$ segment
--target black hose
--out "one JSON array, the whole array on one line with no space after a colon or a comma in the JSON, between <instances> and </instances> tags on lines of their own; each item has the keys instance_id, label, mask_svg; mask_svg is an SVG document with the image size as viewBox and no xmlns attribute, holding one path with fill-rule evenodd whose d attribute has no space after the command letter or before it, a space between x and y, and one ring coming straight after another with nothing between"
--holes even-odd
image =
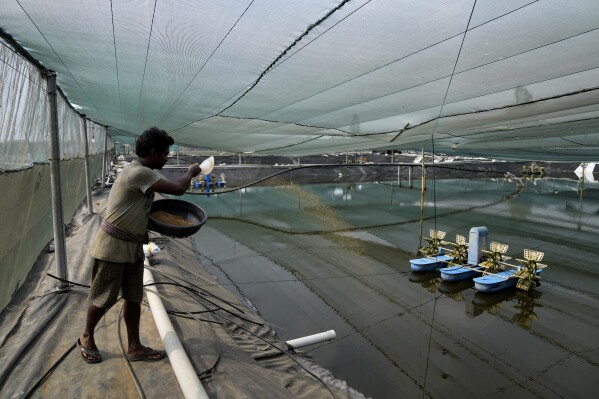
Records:
<instances>
[{"instance_id":1,"label":"black hose","mask_svg":"<svg viewBox=\"0 0 599 399\"><path fill-rule=\"evenodd\" d=\"M74 286L78 286L86 288L90 288L90 285L86 285L84 284L78 283L61 278L54 275L50 273L45 273L49 276L55 279L69 284L70 285Z\"/></svg>"},{"instance_id":2,"label":"black hose","mask_svg":"<svg viewBox=\"0 0 599 399\"><path fill-rule=\"evenodd\" d=\"M202 192L186 191L186 194L197 195L203 195L222 194L237 191L241 189L253 186L264 181L282 174L302 169L313 168L331 168L354 167L367 167L390 166L402 166L399 164L380 164L371 164L367 165L363 164L333 164L307 165L299 166L279 171L265 177L246 184L241 186L223 190L208 192ZM444 166L432 164L433 165L424 165L428 168L448 169L468 172L491 173L504 176L505 172L489 170L467 169L456 166Z\"/></svg>"},{"instance_id":3,"label":"black hose","mask_svg":"<svg viewBox=\"0 0 599 399\"><path fill-rule=\"evenodd\" d=\"M221 354L221 348L220 343L214 331L210 330L212 332L216 346L216 354L215 359L212 365L206 369L199 373L196 371L197 374L200 379L210 376L210 373L216 369L216 367L220 360ZM145 291L150 292L165 300L175 306L172 301L155 291L144 288ZM186 311L183 311L186 313L192 318L200 323L200 320L191 313Z\"/></svg>"},{"instance_id":4,"label":"black hose","mask_svg":"<svg viewBox=\"0 0 599 399\"><path fill-rule=\"evenodd\" d=\"M240 308L230 301L224 299L218 296L213 294L206 290L203 290L203 294L209 295L223 302L237 310L242 313L245 314L245 312ZM155 272L166 278L171 281L171 282L180 284L180 282L176 280L173 276L167 273L160 271L156 269L151 269ZM197 286L192 287L199 289L197 290L201 289Z\"/></svg>"},{"instance_id":5,"label":"black hose","mask_svg":"<svg viewBox=\"0 0 599 399\"><path fill-rule=\"evenodd\" d=\"M195 287L186 286L186 285L175 282L155 282L150 284L145 284L144 287L152 285L172 285L187 291L188 293L192 294L199 299L202 299L217 307L217 309L208 310L212 313L218 310L221 310L226 312L233 316L250 323L260 326L264 326L264 323L257 322L249 319L236 313L224 308L223 307L204 297L200 296Z\"/></svg>"},{"instance_id":6,"label":"black hose","mask_svg":"<svg viewBox=\"0 0 599 399\"><path fill-rule=\"evenodd\" d=\"M141 399L146 399L145 394L135 373L131 366L130 362L127 356L122 342L121 329L121 321L123 313L124 306L122 306L119 313L117 320L117 333L119 345L120 352L136 388Z\"/></svg>"},{"instance_id":7,"label":"black hose","mask_svg":"<svg viewBox=\"0 0 599 399\"><path fill-rule=\"evenodd\" d=\"M296 360L293 356L283 349L279 348L275 344L268 341L258 335L235 321L222 315L215 310L212 314L222 318L227 321L235 325L262 341L271 346L283 354L287 356L300 367L324 385L327 390L332 394L334 398L338 397L324 381ZM165 284L168 285L173 285L186 290L192 299L193 299L201 305L200 299L206 299L199 297L194 287L187 286L177 283L154 283L153 285ZM226 311L234 316L251 323L258 324L256 323L246 319L228 311L228 310L222 308L218 310ZM151 292L161 296L154 291ZM262 326L265 324L259 324Z\"/></svg>"},{"instance_id":8,"label":"black hose","mask_svg":"<svg viewBox=\"0 0 599 399\"><path fill-rule=\"evenodd\" d=\"M32 343L46 327L57 313L60 307L67 297L65 294L55 305L53 309L48 312L44 312L43 319L28 336L28 339L24 342L16 349L14 357L7 366L5 370L0 376L0 388L3 386L6 378L12 371L15 366L16 361L21 358L24 352L32 346ZM57 291L57 293L63 293L65 292Z\"/></svg>"},{"instance_id":9,"label":"black hose","mask_svg":"<svg viewBox=\"0 0 599 399\"><path fill-rule=\"evenodd\" d=\"M40 387L43 383L53 372L60 364L70 353L76 346L78 344L74 343L63 353L35 384L31 387L24 397L25 399L30 397L34 393L36 389ZM106 308L102 316L103 317L109 310L113 305L109 306L111 307ZM116 301L120 300L120 298Z\"/></svg>"}]
</instances>

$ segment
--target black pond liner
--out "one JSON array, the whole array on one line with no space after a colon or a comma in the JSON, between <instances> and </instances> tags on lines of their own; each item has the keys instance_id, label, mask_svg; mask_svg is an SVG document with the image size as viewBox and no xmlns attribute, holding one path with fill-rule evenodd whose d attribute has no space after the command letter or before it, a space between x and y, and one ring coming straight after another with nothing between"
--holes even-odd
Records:
<instances>
[{"instance_id":1,"label":"black pond liner","mask_svg":"<svg viewBox=\"0 0 599 399\"><path fill-rule=\"evenodd\" d=\"M148 220L148 229L170 237L181 238L187 237L196 233L206 222L208 217L204 210L200 207L192 203L186 201L175 199L161 199L153 202L151 207L150 216ZM187 221L193 223L193 225L187 226L178 226L164 223L153 218L152 213L158 211L163 211L181 217Z\"/></svg>"}]
</instances>

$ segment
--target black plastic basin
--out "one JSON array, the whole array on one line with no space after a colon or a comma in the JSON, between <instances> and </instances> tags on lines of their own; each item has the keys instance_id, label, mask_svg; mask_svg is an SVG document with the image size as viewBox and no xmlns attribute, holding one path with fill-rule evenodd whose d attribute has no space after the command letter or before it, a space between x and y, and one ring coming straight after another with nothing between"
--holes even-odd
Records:
<instances>
[{"instance_id":1,"label":"black plastic basin","mask_svg":"<svg viewBox=\"0 0 599 399\"><path fill-rule=\"evenodd\" d=\"M170 237L181 238L187 237L196 233L208 219L207 215L202 208L192 203L186 201L175 199L161 199L153 202L151 208L150 216L148 222L148 229ZM180 217L193 224L188 226L179 226L165 223L152 217L152 213L158 211L163 211Z\"/></svg>"}]
</instances>

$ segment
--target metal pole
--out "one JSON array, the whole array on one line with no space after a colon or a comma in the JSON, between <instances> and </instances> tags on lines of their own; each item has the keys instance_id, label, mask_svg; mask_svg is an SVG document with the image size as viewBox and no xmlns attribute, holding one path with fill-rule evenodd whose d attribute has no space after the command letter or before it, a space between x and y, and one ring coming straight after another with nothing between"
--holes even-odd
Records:
<instances>
[{"instance_id":1,"label":"metal pole","mask_svg":"<svg viewBox=\"0 0 599 399\"><path fill-rule=\"evenodd\" d=\"M83 130L84 144L85 149L84 160L86 188L87 201L88 213L91 214L93 213L93 204L91 192L90 175L89 156L88 132L86 115L82 115Z\"/></svg>"},{"instance_id":2,"label":"metal pole","mask_svg":"<svg viewBox=\"0 0 599 399\"><path fill-rule=\"evenodd\" d=\"M176 153L177 161L177 165L181 164L180 163L179 158L179 146L177 146Z\"/></svg>"},{"instance_id":3,"label":"metal pole","mask_svg":"<svg viewBox=\"0 0 599 399\"><path fill-rule=\"evenodd\" d=\"M583 195L585 179L586 164L583 163L582 174L581 179L580 190L580 194L579 211L582 212Z\"/></svg>"},{"instance_id":4,"label":"metal pole","mask_svg":"<svg viewBox=\"0 0 599 399\"><path fill-rule=\"evenodd\" d=\"M241 157L241 153L239 153L239 165L243 164L242 163Z\"/></svg>"},{"instance_id":5,"label":"metal pole","mask_svg":"<svg viewBox=\"0 0 599 399\"><path fill-rule=\"evenodd\" d=\"M240 203L239 212L240 216L242 216L243 199L243 189L240 189L239 192Z\"/></svg>"},{"instance_id":6,"label":"metal pole","mask_svg":"<svg viewBox=\"0 0 599 399\"><path fill-rule=\"evenodd\" d=\"M424 155L424 151L422 148L422 152L421 179L421 198L420 221L420 229L419 248L422 248L423 228L424 203L425 201L425 166Z\"/></svg>"},{"instance_id":7,"label":"metal pole","mask_svg":"<svg viewBox=\"0 0 599 399\"><path fill-rule=\"evenodd\" d=\"M50 71L46 74L48 90L50 145L51 185L53 226L55 253L56 273L59 278L67 280L67 263L63 214L61 187L60 164L60 155L57 108L57 97L56 74L54 71ZM56 285L58 289L67 287L67 283L57 280Z\"/></svg>"},{"instance_id":8,"label":"metal pole","mask_svg":"<svg viewBox=\"0 0 599 399\"><path fill-rule=\"evenodd\" d=\"M104 142L103 161L102 166L101 187L104 188L107 174L107 149L108 143L107 145L108 137L108 133L106 129L105 133Z\"/></svg>"},{"instance_id":9,"label":"metal pole","mask_svg":"<svg viewBox=\"0 0 599 399\"><path fill-rule=\"evenodd\" d=\"M401 187L401 172L402 166L400 165L398 165L397 177L398 179L398 187Z\"/></svg>"},{"instance_id":10,"label":"metal pole","mask_svg":"<svg viewBox=\"0 0 599 399\"><path fill-rule=\"evenodd\" d=\"M413 170L413 166L410 165L408 169L408 171L409 177L408 175L409 183L409 188L413 188L413 173L412 175Z\"/></svg>"}]
</instances>

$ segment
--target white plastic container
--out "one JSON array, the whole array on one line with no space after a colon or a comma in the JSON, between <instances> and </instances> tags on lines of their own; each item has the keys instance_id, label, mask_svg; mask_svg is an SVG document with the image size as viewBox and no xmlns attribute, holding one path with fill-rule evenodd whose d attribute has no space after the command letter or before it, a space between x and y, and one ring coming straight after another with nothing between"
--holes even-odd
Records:
<instances>
[{"instance_id":1,"label":"white plastic container","mask_svg":"<svg viewBox=\"0 0 599 399\"><path fill-rule=\"evenodd\" d=\"M149 244L143 244L143 249L145 257L148 258L153 256L157 254L160 250L156 243L152 242L147 243Z\"/></svg>"},{"instance_id":2,"label":"white plastic container","mask_svg":"<svg viewBox=\"0 0 599 399\"><path fill-rule=\"evenodd\" d=\"M215 157L211 156L210 157L204 160L200 165L201 173L205 175L207 175L211 173L214 167L214 158Z\"/></svg>"}]
</instances>

